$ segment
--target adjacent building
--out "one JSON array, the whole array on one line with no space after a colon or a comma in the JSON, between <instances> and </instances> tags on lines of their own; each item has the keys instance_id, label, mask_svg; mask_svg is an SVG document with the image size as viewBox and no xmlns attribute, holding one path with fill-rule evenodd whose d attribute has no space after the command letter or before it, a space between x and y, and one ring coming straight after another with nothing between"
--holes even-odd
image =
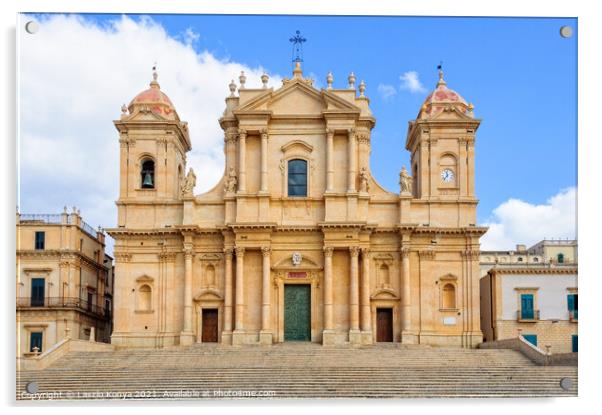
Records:
<instances>
[{"instance_id":1,"label":"adjacent building","mask_svg":"<svg viewBox=\"0 0 602 415\"><path fill-rule=\"evenodd\" d=\"M261 76L262 88L247 88L244 72L236 85L233 81L219 123L223 130L225 161L223 178L205 194L194 194L197 178L186 162L191 146L187 124L180 119L173 103L160 88L155 72L149 88L136 96L115 123L120 141L120 187L116 228L107 230L115 240L116 273L114 329L111 342L118 347L159 347L197 342L220 342L224 344L267 344L290 341L363 344L392 341L405 343L473 347L482 341L479 313L479 239L487 229L475 226L478 200L475 194L475 135L481 121L473 115L473 106L448 87L441 70L435 90L426 98L415 119L409 122L405 147L411 156L411 166L401 169L399 193L385 190L371 174L370 157L374 120L363 80L357 86L355 74L349 74L344 87L334 88L333 74L327 74L326 87L318 90L297 63L292 76L276 88L268 87L268 75Z\"/></svg>"},{"instance_id":2,"label":"adjacent building","mask_svg":"<svg viewBox=\"0 0 602 415\"><path fill-rule=\"evenodd\" d=\"M69 214L66 209L62 214L21 214L17 212L16 221L17 248L16 253L16 296L17 348L19 356L41 353L66 337L89 340L91 336L97 341L109 342L111 331L113 274L113 259L105 253L105 235L100 229L95 230L83 221L77 210Z\"/></svg>"},{"instance_id":3,"label":"adjacent building","mask_svg":"<svg viewBox=\"0 0 602 415\"><path fill-rule=\"evenodd\" d=\"M543 240L527 250L524 245L517 245L516 251L481 251L481 269L484 276L480 279L481 299L481 327L485 341L490 341L511 338L521 335L527 340L544 350L548 349L553 353L578 352L578 327L577 240Z\"/></svg>"}]
</instances>

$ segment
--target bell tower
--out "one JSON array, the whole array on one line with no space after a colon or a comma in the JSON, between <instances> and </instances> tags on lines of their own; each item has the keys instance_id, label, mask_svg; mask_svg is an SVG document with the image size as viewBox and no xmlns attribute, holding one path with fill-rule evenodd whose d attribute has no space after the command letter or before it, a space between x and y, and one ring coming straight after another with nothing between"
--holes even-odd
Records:
<instances>
[{"instance_id":1,"label":"bell tower","mask_svg":"<svg viewBox=\"0 0 602 415\"><path fill-rule=\"evenodd\" d=\"M127 107L123 104L121 118L114 123L120 135L120 184L118 206L118 227L145 228L161 227L178 223L178 219L168 214L163 208L181 200L181 184L185 174L186 162L186 154L191 148L187 123L181 121L170 99L160 89L157 72L153 67L153 78L148 89L138 94Z\"/></svg>"},{"instance_id":2,"label":"bell tower","mask_svg":"<svg viewBox=\"0 0 602 415\"><path fill-rule=\"evenodd\" d=\"M432 202L454 202L466 203L469 207L465 214L460 213L459 225L464 226L476 223L476 210L474 154L475 135L481 121L474 118L473 105L468 103L456 92L448 88L440 65L439 68L439 79L435 89L425 100L416 119L410 122L406 144L406 148L411 154L411 169L414 180L413 196L417 199Z\"/></svg>"}]
</instances>

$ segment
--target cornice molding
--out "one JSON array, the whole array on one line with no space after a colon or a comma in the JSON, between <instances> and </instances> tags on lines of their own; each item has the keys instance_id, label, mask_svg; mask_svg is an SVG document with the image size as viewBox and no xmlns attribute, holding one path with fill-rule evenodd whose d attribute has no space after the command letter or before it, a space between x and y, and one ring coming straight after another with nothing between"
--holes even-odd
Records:
<instances>
[{"instance_id":1,"label":"cornice molding","mask_svg":"<svg viewBox=\"0 0 602 415\"><path fill-rule=\"evenodd\" d=\"M561 274L565 275L578 274L578 267L549 267L545 266L543 267L501 267L499 268L495 267L489 270L488 272L493 275L516 274Z\"/></svg>"}]
</instances>

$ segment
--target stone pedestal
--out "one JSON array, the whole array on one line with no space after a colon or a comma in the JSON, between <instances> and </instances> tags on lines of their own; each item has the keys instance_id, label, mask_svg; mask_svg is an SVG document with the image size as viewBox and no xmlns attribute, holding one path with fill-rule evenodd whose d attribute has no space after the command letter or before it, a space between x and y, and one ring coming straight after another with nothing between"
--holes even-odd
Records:
<instances>
[{"instance_id":1,"label":"stone pedestal","mask_svg":"<svg viewBox=\"0 0 602 415\"><path fill-rule=\"evenodd\" d=\"M224 345L232 345L232 337L233 335L231 331L223 331L221 335L221 344Z\"/></svg>"},{"instance_id":2,"label":"stone pedestal","mask_svg":"<svg viewBox=\"0 0 602 415\"><path fill-rule=\"evenodd\" d=\"M240 330L235 330L232 334L232 345L242 345L246 343L246 334L244 331Z\"/></svg>"},{"instance_id":3,"label":"stone pedestal","mask_svg":"<svg viewBox=\"0 0 602 415\"><path fill-rule=\"evenodd\" d=\"M349 343L353 345L361 345L362 343L362 332L359 330L350 330L349 333Z\"/></svg>"},{"instance_id":4,"label":"stone pedestal","mask_svg":"<svg viewBox=\"0 0 602 415\"><path fill-rule=\"evenodd\" d=\"M193 344L194 342L194 336L192 332L182 332L180 335L180 345L183 346L188 346Z\"/></svg>"},{"instance_id":5,"label":"stone pedestal","mask_svg":"<svg viewBox=\"0 0 602 415\"><path fill-rule=\"evenodd\" d=\"M373 339L373 335L372 331L362 331L361 334L361 344L364 345L370 345L374 343Z\"/></svg>"},{"instance_id":6,"label":"stone pedestal","mask_svg":"<svg viewBox=\"0 0 602 415\"><path fill-rule=\"evenodd\" d=\"M419 341L417 333L409 331L403 331L401 335L401 339L400 340L402 344L419 344Z\"/></svg>"},{"instance_id":7,"label":"stone pedestal","mask_svg":"<svg viewBox=\"0 0 602 415\"><path fill-rule=\"evenodd\" d=\"M271 331L265 331L261 330L259 336L259 343L262 345L271 345L273 342L273 335Z\"/></svg>"},{"instance_id":8,"label":"stone pedestal","mask_svg":"<svg viewBox=\"0 0 602 415\"><path fill-rule=\"evenodd\" d=\"M325 346L335 345L344 343L344 340L342 336L338 334L333 330L324 330L322 336L322 345Z\"/></svg>"}]
</instances>

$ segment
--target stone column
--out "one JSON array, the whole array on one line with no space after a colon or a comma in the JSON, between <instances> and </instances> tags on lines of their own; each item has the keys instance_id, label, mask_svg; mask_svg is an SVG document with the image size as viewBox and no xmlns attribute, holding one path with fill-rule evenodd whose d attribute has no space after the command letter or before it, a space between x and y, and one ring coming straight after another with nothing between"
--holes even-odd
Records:
<instances>
[{"instance_id":1,"label":"stone column","mask_svg":"<svg viewBox=\"0 0 602 415\"><path fill-rule=\"evenodd\" d=\"M261 133L261 178L260 191L268 193L268 151L267 146L268 148L268 135L267 130L262 130Z\"/></svg>"},{"instance_id":2,"label":"stone column","mask_svg":"<svg viewBox=\"0 0 602 415\"><path fill-rule=\"evenodd\" d=\"M334 327L333 322L333 289L332 266L332 258L334 249L331 247L324 247L324 331L332 331Z\"/></svg>"},{"instance_id":3,"label":"stone column","mask_svg":"<svg viewBox=\"0 0 602 415\"><path fill-rule=\"evenodd\" d=\"M189 345L193 343L192 322L192 275L193 257L192 246L185 246L185 264L184 299L184 326L180 338L180 345Z\"/></svg>"},{"instance_id":4,"label":"stone column","mask_svg":"<svg viewBox=\"0 0 602 415\"><path fill-rule=\"evenodd\" d=\"M355 133L354 129L349 129L348 132L348 192L356 192L356 147Z\"/></svg>"},{"instance_id":5,"label":"stone column","mask_svg":"<svg viewBox=\"0 0 602 415\"><path fill-rule=\"evenodd\" d=\"M334 135L334 129L327 129L326 132L327 139L326 154L326 165L327 169L326 178L326 191L330 192L334 190Z\"/></svg>"},{"instance_id":6,"label":"stone column","mask_svg":"<svg viewBox=\"0 0 602 415\"><path fill-rule=\"evenodd\" d=\"M246 192L246 138L247 134L245 129L239 129L239 169L238 186L238 190L241 194Z\"/></svg>"},{"instance_id":7,"label":"stone column","mask_svg":"<svg viewBox=\"0 0 602 415\"><path fill-rule=\"evenodd\" d=\"M266 246L261 248L263 257L262 276L262 323L260 335L260 344L272 344L272 334L270 320L270 306L271 308L270 299L270 264L271 248Z\"/></svg>"},{"instance_id":8,"label":"stone column","mask_svg":"<svg viewBox=\"0 0 602 415\"><path fill-rule=\"evenodd\" d=\"M412 339L406 338L406 334L409 334L411 322L411 308L410 285L410 260L409 262L410 250L408 247L402 247L400 253L402 260L400 270L401 306L401 343L410 343Z\"/></svg>"},{"instance_id":9,"label":"stone column","mask_svg":"<svg viewBox=\"0 0 602 415\"><path fill-rule=\"evenodd\" d=\"M243 279L244 271L244 259L245 247L238 247L235 249L236 253L236 275L235 300L236 304L235 317L235 330L233 334L233 344L242 344L243 340L242 336L244 333L243 322L244 314L244 283Z\"/></svg>"},{"instance_id":10,"label":"stone column","mask_svg":"<svg viewBox=\"0 0 602 415\"><path fill-rule=\"evenodd\" d=\"M222 334L222 343L227 344L231 344L232 328L232 270L233 248L227 248L224 250L225 258L225 284L224 307L224 330Z\"/></svg>"},{"instance_id":11,"label":"stone column","mask_svg":"<svg viewBox=\"0 0 602 415\"><path fill-rule=\"evenodd\" d=\"M350 255L350 290L349 313L349 324L350 328L349 335L349 339L350 343L355 344L361 343L361 334L359 330L359 273L358 267L359 247L349 247Z\"/></svg>"},{"instance_id":12,"label":"stone column","mask_svg":"<svg viewBox=\"0 0 602 415\"><path fill-rule=\"evenodd\" d=\"M371 333L371 319L370 296L370 260L371 254L369 248L364 248L361 250L362 256L362 268L361 291L361 331L367 333ZM365 337L367 341L372 339L371 335Z\"/></svg>"}]
</instances>

